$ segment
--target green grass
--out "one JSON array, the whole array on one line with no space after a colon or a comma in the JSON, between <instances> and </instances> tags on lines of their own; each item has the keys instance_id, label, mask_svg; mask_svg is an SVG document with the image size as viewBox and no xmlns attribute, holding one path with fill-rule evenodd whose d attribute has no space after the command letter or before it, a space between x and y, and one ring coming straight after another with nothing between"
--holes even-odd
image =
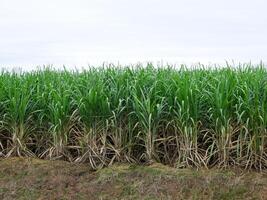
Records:
<instances>
[{"instance_id":1,"label":"green grass","mask_svg":"<svg viewBox=\"0 0 267 200\"><path fill-rule=\"evenodd\" d=\"M79 162L87 162L94 168L100 168L116 162L145 163L159 162L179 167L220 167L237 166L247 168L267 169L267 70L263 64L254 66L244 65L234 69L229 66L222 68L200 68L188 69L184 66L178 69L168 66L164 68L154 68L150 63L147 66L117 67L116 66L93 68L80 72L76 71L56 71L52 69L48 69L17 74L3 71L0 77L0 155L7 157L12 156L26 156L53 159L61 159Z\"/></svg>"}]
</instances>

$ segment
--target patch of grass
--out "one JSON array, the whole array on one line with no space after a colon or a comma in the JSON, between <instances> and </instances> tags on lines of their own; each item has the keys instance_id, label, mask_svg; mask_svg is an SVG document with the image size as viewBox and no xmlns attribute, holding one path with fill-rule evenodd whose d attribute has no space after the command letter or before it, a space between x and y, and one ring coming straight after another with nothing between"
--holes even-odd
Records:
<instances>
[{"instance_id":1,"label":"patch of grass","mask_svg":"<svg viewBox=\"0 0 267 200\"><path fill-rule=\"evenodd\" d=\"M247 188L246 188L243 186L236 186L232 188L230 188L230 189L226 191L221 191L214 194L216 195L214 195L216 199L227 200L233 200L237 199L237 198L241 200L241 199L245 199L248 192Z\"/></svg>"},{"instance_id":2,"label":"patch of grass","mask_svg":"<svg viewBox=\"0 0 267 200\"><path fill-rule=\"evenodd\" d=\"M194 199L259 199L266 194L267 184L267 174L255 172L243 172L237 169L229 170L212 169L208 170L182 169L177 169L155 163L147 166L120 164L113 165L110 167L104 168L97 171L93 171L87 166L83 164L74 164L62 161L49 161L34 159L13 158L0 160L0 172L1 176L0 183L0 195L1 199L49 199L53 198L60 199L86 199L90 198L97 199Z\"/></svg>"}]
</instances>

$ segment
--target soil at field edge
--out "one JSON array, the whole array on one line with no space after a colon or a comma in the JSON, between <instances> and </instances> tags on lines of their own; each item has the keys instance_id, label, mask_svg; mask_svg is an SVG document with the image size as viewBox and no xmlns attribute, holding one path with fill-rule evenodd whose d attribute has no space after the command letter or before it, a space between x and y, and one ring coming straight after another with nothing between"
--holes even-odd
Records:
<instances>
[{"instance_id":1,"label":"soil at field edge","mask_svg":"<svg viewBox=\"0 0 267 200\"><path fill-rule=\"evenodd\" d=\"M153 164L149 166L144 166L124 164L118 164L96 171L91 170L87 164L75 164L62 161L51 161L28 158L9 158L0 160L0 199L93 199L191 199L267 199L267 174L264 172L251 172L233 169L223 170L215 169L205 170L185 169L175 169L159 164Z\"/></svg>"}]
</instances>

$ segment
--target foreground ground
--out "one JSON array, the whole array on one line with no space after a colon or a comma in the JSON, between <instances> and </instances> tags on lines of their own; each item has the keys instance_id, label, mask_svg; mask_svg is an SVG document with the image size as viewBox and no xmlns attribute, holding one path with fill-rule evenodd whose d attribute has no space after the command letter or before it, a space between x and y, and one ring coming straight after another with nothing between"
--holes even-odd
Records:
<instances>
[{"instance_id":1,"label":"foreground ground","mask_svg":"<svg viewBox=\"0 0 267 200\"><path fill-rule=\"evenodd\" d=\"M239 170L202 170L198 171L190 169L176 169L158 164L154 164L149 166L123 165L116 165L96 171L90 170L86 164L73 164L62 161L48 161L25 158L11 158L0 160L0 199L101 199L223 199L227 200L232 199L267 199L267 173L243 172Z\"/></svg>"}]
</instances>

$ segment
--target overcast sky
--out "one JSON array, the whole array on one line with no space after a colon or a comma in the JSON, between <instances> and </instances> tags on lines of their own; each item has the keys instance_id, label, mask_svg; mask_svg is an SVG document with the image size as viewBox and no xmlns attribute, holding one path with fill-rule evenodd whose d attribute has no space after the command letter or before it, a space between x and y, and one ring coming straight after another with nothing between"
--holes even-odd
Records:
<instances>
[{"instance_id":1,"label":"overcast sky","mask_svg":"<svg viewBox=\"0 0 267 200\"><path fill-rule=\"evenodd\" d=\"M222 62L231 60L244 62L251 61L256 62L267 61L267 0L175 0L70 0L0 0L0 66L11 67L17 66L28 67L45 64L77 66L106 62L134 63L140 61L156 61L193 63L198 61L203 63L212 62Z\"/></svg>"}]
</instances>

